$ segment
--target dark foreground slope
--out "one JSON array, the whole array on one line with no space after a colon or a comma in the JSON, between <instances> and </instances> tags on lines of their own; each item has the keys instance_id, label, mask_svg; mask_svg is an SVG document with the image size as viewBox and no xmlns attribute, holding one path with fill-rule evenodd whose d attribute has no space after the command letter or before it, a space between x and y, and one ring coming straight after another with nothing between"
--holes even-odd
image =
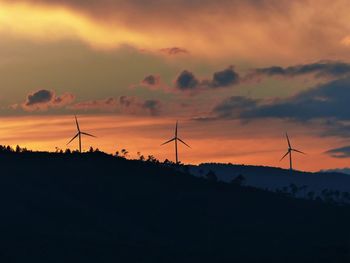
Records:
<instances>
[{"instance_id":1,"label":"dark foreground slope","mask_svg":"<svg viewBox=\"0 0 350 263\"><path fill-rule=\"evenodd\" d=\"M0 226L0 262L190 262L350 262L350 208L326 205L319 203L292 199L267 192L225 184L210 183L202 179L192 177L155 164L114 158L99 153L79 155L20 153L0 154L0 196L1 203Z\"/></svg>"}]
</instances>

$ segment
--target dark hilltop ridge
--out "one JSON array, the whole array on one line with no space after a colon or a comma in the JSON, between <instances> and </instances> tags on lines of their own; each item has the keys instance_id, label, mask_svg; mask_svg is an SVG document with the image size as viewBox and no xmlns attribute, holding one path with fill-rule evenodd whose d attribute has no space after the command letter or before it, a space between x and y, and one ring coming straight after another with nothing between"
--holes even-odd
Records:
<instances>
[{"instance_id":1,"label":"dark hilltop ridge","mask_svg":"<svg viewBox=\"0 0 350 263\"><path fill-rule=\"evenodd\" d=\"M85 153L51 153L20 151L8 151L3 149L0 153L1 236L0 262L153 262L283 262L350 262L350 207L346 205L335 205L317 201L295 199L280 193L274 193L234 183L230 184L196 177L173 168L173 164L157 162L153 157L145 161L131 160L106 154L98 151Z\"/></svg>"}]
</instances>

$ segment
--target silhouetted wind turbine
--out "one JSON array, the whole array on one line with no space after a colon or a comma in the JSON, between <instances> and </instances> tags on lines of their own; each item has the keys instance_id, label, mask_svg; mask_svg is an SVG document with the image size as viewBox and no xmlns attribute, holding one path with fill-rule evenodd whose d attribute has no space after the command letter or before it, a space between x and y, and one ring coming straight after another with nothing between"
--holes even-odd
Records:
<instances>
[{"instance_id":1,"label":"silhouetted wind turbine","mask_svg":"<svg viewBox=\"0 0 350 263\"><path fill-rule=\"evenodd\" d=\"M82 150L81 135L84 135L92 137L97 137L93 135L85 132L82 132L80 129L77 117L75 115L75 119L78 133L77 131L77 133L67 144L67 145L71 143L72 141L78 137L79 141L79 152L81 153Z\"/></svg>"},{"instance_id":2,"label":"silhouetted wind turbine","mask_svg":"<svg viewBox=\"0 0 350 263\"><path fill-rule=\"evenodd\" d=\"M175 130L175 134L174 138L171 139L167 141L160 145L164 145L169 143L173 141L175 142L175 152L176 160L176 164L178 164L178 154L177 141L179 141L188 147L191 148L188 144L185 143L182 139L178 138L177 134L178 128L178 122L177 120Z\"/></svg>"},{"instance_id":3,"label":"silhouetted wind turbine","mask_svg":"<svg viewBox=\"0 0 350 263\"><path fill-rule=\"evenodd\" d=\"M280 160L281 162L289 153L290 168L291 172L293 170L292 167L293 167L292 164L292 153L293 151L296 152L303 154L305 154L305 153L296 149L292 148L289 138L287 133L286 132L286 137L288 145L288 149L286 153Z\"/></svg>"}]
</instances>

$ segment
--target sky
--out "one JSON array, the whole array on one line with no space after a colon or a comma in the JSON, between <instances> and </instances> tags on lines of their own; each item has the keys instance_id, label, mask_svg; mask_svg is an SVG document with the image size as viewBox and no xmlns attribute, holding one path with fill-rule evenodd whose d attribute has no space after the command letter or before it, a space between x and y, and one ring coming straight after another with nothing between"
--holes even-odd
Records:
<instances>
[{"instance_id":1,"label":"sky","mask_svg":"<svg viewBox=\"0 0 350 263\"><path fill-rule=\"evenodd\" d=\"M308 154L294 154L294 165L297 169L311 171L349 166L350 149L350 30L348 19L350 8L346 0L303 0L299 1L279 0L148 0L0 0L0 144L26 147L34 150L77 149L77 142L65 145L76 133L74 115L78 116L82 130L98 137L82 139L84 151L91 146L110 153L127 149L131 158L137 158L138 154L152 155L161 160L174 160L174 145L159 145L173 137L175 122L179 120L179 136L192 147L180 146L179 159L185 163L218 162L275 166L288 168L288 160L279 161L288 148L284 134L288 132L293 147Z\"/></svg>"}]
</instances>

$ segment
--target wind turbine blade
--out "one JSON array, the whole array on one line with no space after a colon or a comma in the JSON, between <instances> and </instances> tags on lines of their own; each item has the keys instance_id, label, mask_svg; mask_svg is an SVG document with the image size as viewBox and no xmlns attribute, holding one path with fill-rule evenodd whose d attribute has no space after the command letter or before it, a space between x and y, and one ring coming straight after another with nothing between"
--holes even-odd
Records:
<instances>
[{"instance_id":1,"label":"wind turbine blade","mask_svg":"<svg viewBox=\"0 0 350 263\"><path fill-rule=\"evenodd\" d=\"M68 145L76 138L79 136L79 132L66 144Z\"/></svg>"},{"instance_id":2,"label":"wind turbine blade","mask_svg":"<svg viewBox=\"0 0 350 263\"><path fill-rule=\"evenodd\" d=\"M287 133L286 131L286 136L289 148L291 148L291 146L289 138Z\"/></svg>"},{"instance_id":3,"label":"wind turbine blade","mask_svg":"<svg viewBox=\"0 0 350 263\"><path fill-rule=\"evenodd\" d=\"M178 121L176 121L175 133L175 137L177 137L178 125Z\"/></svg>"},{"instance_id":4,"label":"wind turbine blade","mask_svg":"<svg viewBox=\"0 0 350 263\"><path fill-rule=\"evenodd\" d=\"M77 129L80 133L80 129L79 125L76 114L75 117L75 118Z\"/></svg>"},{"instance_id":5,"label":"wind turbine blade","mask_svg":"<svg viewBox=\"0 0 350 263\"><path fill-rule=\"evenodd\" d=\"M296 149L293 149L291 150L299 153L304 154L306 155L307 154L303 152Z\"/></svg>"},{"instance_id":6,"label":"wind turbine blade","mask_svg":"<svg viewBox=\"0 0 350 263\"><path fill-rule=\"evenodd\" d=\"M188 147L191 148L191 147L182 140L179 138L177 138L179 141Z\"/></svg>"},{"instance_id":7,"label":"wind turbine blade","mask_svg":"<svg viewBox=\"0 0 350 263\"><path fill-rule=\"evenodd\" d=\"M290 152L291 151L286 151L288 152L279 160L282 161Z\"/></svg>"},{"instance_id":8,"label":"wind turbine blade","mask_svg":"<svg viewBox=\"0 0 350 263\"><path fill-rule=\"evenodd\" d=\"M161 146L171 142L175 140L177 138L173 138L161 144Z\"/></svg>"},{"instance_id":9,"label":"wind turbine blade","mask_svg":"<svg viewBox=\"0 0 350 263\"><path fill-rule=\"evenodd\" d=\"M87 136L98 138L97 137L91 134L83 132L80 133Z\"/></svg>"}]
</instances>

